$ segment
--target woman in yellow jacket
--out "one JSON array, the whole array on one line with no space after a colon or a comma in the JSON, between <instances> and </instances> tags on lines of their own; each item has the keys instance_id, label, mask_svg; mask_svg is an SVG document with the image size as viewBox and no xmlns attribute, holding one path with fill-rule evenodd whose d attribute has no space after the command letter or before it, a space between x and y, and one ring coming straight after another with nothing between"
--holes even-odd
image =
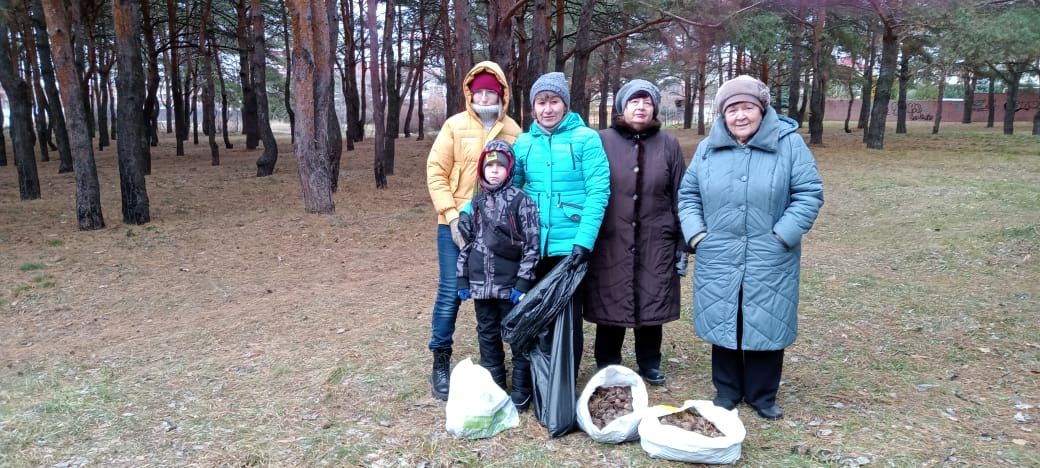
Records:
<instances>
[{"instance_id":1,"label":"woman in yellow jacket","mask_svg":"<svg viewBox=\"0 0 1040 468\"><path fill-rule=\"evenodd\" d=\"M490 140L500 139L512 144L522 131L519 125L506 114L510 97L510 91L505 75L497 63L486 61L474 65L463 81L466 109L446 120L435 140L427 161L427 183L434 206L438 214L437 246L439 269L438 291L432 314L431 339L428 346L433 354L431 382L433 396L445 401L448 395L453 336L460 301L457 294L455 269L460 248L465 244L458 229L459 211L472 197L476 188L478 160L483 149Z\"/></svg>"}]
</instances>

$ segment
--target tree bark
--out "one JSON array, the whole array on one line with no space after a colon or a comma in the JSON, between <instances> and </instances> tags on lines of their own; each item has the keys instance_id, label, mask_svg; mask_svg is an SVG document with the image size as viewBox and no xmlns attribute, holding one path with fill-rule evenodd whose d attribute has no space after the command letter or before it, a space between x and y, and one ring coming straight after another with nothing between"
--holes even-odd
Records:
<instances>
[{"instance_id":1,"label":"tree bark","mask_svg":"<svg viewBox=\"0 0 1040 468\"><path fill-rule=\"evenodd\" d=\"M806 15L805 6L801 6L798 12L798 16L792 20L792 29L790 37L791 47L791 59L789 67L788 108L787 115L798 122L800 127L802 120L802 115L797 108L801 98L800 88L802 72L801 68L802 62L802 38L804 34L804 19Z\"/></svg>"},{"instance_id":2,"label":"tree bark","mask_svg":"<svg viewBox=\"0 0 1040 468\"><path fill-rule=\"evenodd\" d=\"M159 109L158 105L159 71L159 54L156 47L154 29L151 12L151 0L141 0L142 29L148 60L147 88L144 111L148 122L148 135L150 147L158 147L158 119ZM144 164L143 170L146 175L151 173L150 151L149 158Z\"/></svg>"},{"instance_id":3,"label":"tree bark","mask_svg":"<svg viewBox=\"0 0 1040 468\"><path fill-rule=\"evenodd\" d=\"M992 75L988 78L987 105L988 110L987 117L987 123L986 128L993 128L995 121L995 83L996 77Z\"/></svg>"},{"instance_id":4,"label":"tree bark","mask_svg":"<svg viewBox=\"0 0 1040 468\"><path fill-rule=\"evenodd\" d=\"M273 174L278 158L278 151L277 144L270 125L270 116L266 80L266 46L264 18L261 8L261 0L252 0L252 42L251 67L250 73L254 78L253 82L256 95L257 113L257 123L264 149L262 155L256 160L257 170L257 177L269 176Z\"/></svg>"},{"instance_id":5,"label":"tree bark","mask_svg":"<svg viewBox=\"0 0 1040 468\"><path fill-rule=\"evenodd\" d=\"M283 36L285 46L286 60L286 71L285 80L283 84L283 103L288 116L290 127L291 143L295 143L295 115L291 103L293 58L292 51L292 44L289 32L289 22L286 3L282 1L282 7L281 12L282 16Z\"/></svg>"},{"instance_id":6,"label":"tree bark","mask_svg":"<svg viewBox=\"0 0 1040 468\"><path fill-rule=\"evenodd\" d=\"M529 93L530 87L535 79L548 71L549 55L550 20L548 0L532 0L533 9L531 21L532 33L527 49L528 53L526 71L514 85L514 89L521 89L522 93L513 95L520 97L522 101L518 103L522 111L522 126L527 129L533 120ZM563 55L562 40L557 45L557 60ZM558 0L562 8L563 0Z\"/></svg>"},{"instance_id":7,"label":"tree bark","mask_svg":"<svg viewBox=\"0 0 1040 468\"><path fill-rule=\"evenodd\" d=\"M248 0L237 0L235 7L237 16L236 29L236 37L239 50L239 75L243 98L241 111L243 126L243 132L246 137L246 150L256 149L260 140L257 124L257 107L254 82L256 77L250 75L250 58L249 22L246 9Z\"/></svg>"},{"instance_id":8,"label":"tree bark","mask_svg":"<svg viewBox=\"0 0 1040 468\"><path fill-rule=\"evenodd\" d=\"M331 72L329 42L330 37L326 4L326 0L287 0L292 17L293 43L293 107L297 120L294 131L295 139L293 146L300 177L305 211L311 213L333 213L335 209L332 194L328 162L328 130L327 115L329 108L329 95Z\"/></svg>"},{"instance_id":9,"label":"tree bark","mask_svg":"<svg viewBox=\"0 0 1040 468\"><path fill-rule=\"evenodd\" d=\"M3 116L2 107L3 102L0 98L0 167L6 166L8 165L8 161L6 149L6 140L4 136L3 127L4 120Z\"/></svg>"},{"instance_id":10,"label":"tree bark","mask_svg":"<svg viewBox=\"0 0 1040 468\"><path fill-rule=\"evenodd\" d=\"M868 50L867 63L864 73L864 80L861 93L861 105L858 123L857 124L857 129L865 129L869 123L871 107L873 86L874 82L873 77L873 72L875 67L877 55L877 30L873 27L869 28L870 45Z\"/></svg>"},{"instance_id":11,"label":"tree bark","mask_svg":"<svg viewBox=\"0 0 1040 468\"><path fill-rule=\"evenodd\" d=\"M897 111L896 134L907 134L907 129L906 123L907 117L907 94L910 77L909 68L909 59L910 53L909 48L904 45L900 55L898 77L899 89L897 101Z\"/></svg>"},{"instance_id":12,"label":"tree bark","mask_svg":"<svg viewBox=\"0 0 1040 468\"><path fill-rule=\"evenodd\" d=\"M961 123L966 124L972 123L972 114L974 106L976 79L977 81L977 76L974 70L970 69L965 71L963 75L964 83L964 94L962 119Z\"/></svg>"},{"instance_id":13,"label":"tree bark","mask_svg":"<svg viewBox=\"0 0 1040 468\"><path fill-rule=\"evenodd\" d=\"M472 27L470 19L471 8L468 1L452 0L455 26L455 59L454 63L456 84L447 91L456 95L455 102L456 107L452 108L446 113L446 117L465 109L464 94L461 89L466 75L473 65L473 55ZM372 7L371 2L369 2L370 10ZM372 38L377 37L372 34Z\"/></svg>"},{"instance_id":14,"label":"tree bark","mask_svg":"<svg viewBox=\"0 0 1040 468\"><path fill-rule=\"evenodd\" d=\"M199 51L202 56L203 104L203 126L208 139L211 157L211 165L215 166L220 165L219 148L216 142L215 111L215 88L212 71L213 57L211 40L209 36L210 20L212 8L212 0L205 0L203 7L199 37Z\"/></svg>"},{"instance_id":15,"label":"tree bark","mask_svg":"<svg viewBox=\"0 0 1040 468\"><path fill-rule=\"evenodd\" d=\"M176 155L181 156L185 155L183 143L187 138L188 134L187 123L183 101L181 84L177 32L177 23L176 19L177 9L176 0L167 0L168 36L170 51L170 66L166 73L170 76L173 100L176 142Z\"/></svg>"},{"instance_id":16,"label":"tree bark","mask_svg":"<svg viewBox=\"0 0 1040 468\"><path fill-rule=\"evenodd\" d=\"M591 37L591 22L594 10L598 0L584 0L578 22L574 48L573 67L570 90L571 94L571 105L569 110L576 112L587 122L589 109L586 89L587 67L592 50Z\"/></svg>"},{"instance_id":17,"label":"tree bark","mask_svg":"<svg viewBox=\"0 0 1040 468\"><path fill-rule=\"evenodd\" d=\"M69 147L69 132L64 119L64 114L61 110L61 101L54 75L54 61L51 55L51 45L47 35L47 24L44 20L44 8L40 0L32 0L32 24L36 31L36 50L40 55L40 72L44 80L44 88L47 95L47 113L49 117L50 127L58 153L58 174L71 173L73 170L72 151Z\"/></svg>"},{"instance_id":18,"label":"tree bark","mask_svg":"<svg viewBox=\"0 0 1040 468\"><path fill-rule=\"evenodd\" d=\"M376 188L387 188L385 161L385 124L380 77L379 53L376 38L378 34L376 15L377 0L368 0L367 25L370 36L369 46L371 63L369 69L371 74L373 110L373 120L375 129L374 144L374 175Z\"/></svg>"},{"instance_id":19,"label":"tree bark","mask_svg":"<svg viewBox=\"0 0 1040 468\"><path fill-rule=\"evenodd\" d=\"M823 122L828 78L826 69L823 62L823 55L830 55L822 41L826 18L826 7L821 6L814 13L812 48L813 76L809 123L810 139L810 144L819 145L823 143Z\"/></svg>"},{"instance_id":20,"label":"tree bark","mask_svg":"<svg viewBox=\"0 0 1040 468\"><path fill-rule=\"evenodd\" d=\"M364 126L360 118L360 107L357 77L358 62L355 53L356 49L353 5L353 0L343 0L341 6L344 30L345 46L345 56L343 72L341 79L345 104L346 143L348 151L354 151L354 142L363 140ZM420 10L424 4L420 1Z\"/></svg>"},{"instance_id":21,"label":"tree bark","mask_svg":"<svg viewBox=\"0 0 1040 468\"><path fill-rule=\"evenodd\" d=\"M95 85L97 100L97 117L98 139L98 147L99 151L111 145L108 119L109 113L110 97L107 85L111 75L109 67L101 63ZM104 60L104 53L98 53L98 60Z\"/></svg>"},{"instance_id":22,"label":"tree bark","mask_svg":"<svg viewBox=\"0 0 1040 468\"><path fill-rule=\"evenodd\" d=\"M384 26L383 49L384 57L383 68L387 74L384 84L383 100L385 104L385 116L386 120L384 137L385 141L383 148L384 158L384 166L386 175L394 175L395 140L399 127L400 102L399 85L399 64L396 59L393 49L392 32L396 20L394 11L396 7L394 0L386 0Z\"/></svg>"},{"instance_id":23,"label":"tree bark","mask_svg":"<svg viewBox=\"0 0 1040 468\"><path fill-rule=\"evenodd\" d=\"M49 151L51 140L47 117L47 99L42 84L42 80L36 47L37 42L28 11L24 9L25 4L19 6L18 11L22 28L22 41L25 52L26 64L26 74L30 79L31 86L35 103L35 109L34 120L37 138L40 150L40 162L49 162L50 158Z\"/></svg>"},{"instance_id":24,"label":"tree bark","mask_svg":"<svg viewBox=\"0 0 1040 468\"><path fill-rule=\"evenodd\" d=\"M63 0L43 0L43 7L46 19L50 41L55 49L53 57L60 84L61 101L64 102L64 112L71 122L85 122L87 113L74 62L74 55L70 33L69 21ZM83 125L71 125L68 132L71 156L73 161L76 184L76 211L79 230L97 230L105 227L100 201L100 191L90 136Z\"/></svg>"},{"instance_id":25,"label":"tree bark","mask_svg":"<svg viewBox=\"0 0 1040 468\"><path fill-rule=\"evenodd\" d=\"M865 136L866 146L871 149L883 149L886 119L899 48L899 38L890 21L886 21L882 38L882 54L877 84L877 91L873 101L870 121Z\"/></svg>"},{"instance_id":26,"label":"tree bark","mask_svg":"<svg viewBox=\"0 0 1040 468\"><path fill-rule=\"evenodd\" d=\"M221 128L223 141L226 149L233 149L233 144L229 141L228 116L228 104L223 71L218 52L217 58L214 62L215 66L215 73L219 80L221 100L221 118L222 124Z\"/></svg>"},{"instance_id":27,"label":"tree bark","mask_svg":"<svg viewBox=\"0 0 1040 468\"><path fill-rule=\"evenodd\" d=\"M610 92L610 68L609 57L606 51L601 51L601 77L599 81L599 90L600 96L598 110L598 129L607 129L609 116L608 101L608 96ZM689 81L685 79L684 83L688 90Z\"/></svg>"},{"instance_id":28,"label":"tree bark","mask_svg":"<svg viewBox=\"0 0 1040 468\"><path fill-rule=\"evenodd\" d=\"M1004 106L1003 135L1012 135L1014 132L1014 120L1017 109L1017 98L1022 74L1026 71L1027 65L1013 63L1007 65L1007 72L996 71L1007 85L1007 99Z\"/></svg>"},{"instance_id":29,"label":"tree bark","mask_svg":"<svg viewBox=\"0 0 1040 468\"><path fill-rule=\"evenodd\" d=\"M940 68L940 74L938 82L938 90L937 105L933 120L932 134L938 134L943 114L943 105L945 88L946 82L945 69Z\"/></svg>"},{"instance_id":30,"label":"tree bark","mask_svg":"<svg viewBox=\"0 0 1040 468\"><path fill-rule=\"evenodd\" d=\"M331 189L333 193L337 192L342 154L342 142L341 129L335 104L335 88L334 71L332 66L336 61L338 34L338 24L336 20L337 7L336 0L327 0L326 9L329 35L329 74L327 82L328 90L328 115L327 120L328 130L328 160ZM389 1L387 5L387 12L394 10ZM388 25L387 30L393 29Z\"/></svg>"},{"instance_id":31,"label":"tree bark","mask_svg":"<svg viewBox=\"0 0 1040 468\"><path fill-rule=\"evenodd\" d=\"M143 169L143 162L150 149L148 143L147 122L144 111L145 91L144 72L141 55L141 16L137 0L113 0L112 9L117 54L118 72L116 80L120 126L117 144L123 219L124 223L139 225L150 221L149 201Z\"/></svg>"},{"instance_id":32,"label":"tree bark","mask_svg":"<svg viewBox=\"0 0 1040 468\"><path fill-rule=\"evenodd\" d=\"M9 30L7 15L0 15L0 82L8 98L10 114L10 133L19 186L19 195L22 200L40 199L41 195L36 162L34 155L35 138L32 127L32 116L30 88L28 83L19 76L16 65L12 62L11 45L7 35ZM11 11L9 0L0 0L0 10Z\"/></svg>"}]
</instances>

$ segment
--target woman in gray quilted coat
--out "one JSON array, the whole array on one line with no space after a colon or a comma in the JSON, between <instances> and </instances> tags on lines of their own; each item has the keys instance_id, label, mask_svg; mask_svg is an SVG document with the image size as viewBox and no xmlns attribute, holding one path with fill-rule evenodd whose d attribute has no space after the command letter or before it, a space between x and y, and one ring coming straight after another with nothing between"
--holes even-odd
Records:
<instances>
[{"instance_id":1,"label":"woman in gray quilted coat","mask_svg":"<svg viewBox=\"0 0 1040 468\"><path fill-rule=\"evenodd\" d=\"M731 409L744 400L764 419L782 419L782 413L775 401L780 384L784 349L796 339L801 239L810 230L823 203L823 188L814 157L797 131L797 122L779 115L770 106L768 86L749 76L740 76L724 83L716 94L715 105L720 114L706 139L700 143L679 187L678 208L684 238L695 251L694 288L694 323L697 334L712 345L712 379L716 390L715 405Z\"/></svg>"}]
</instances>

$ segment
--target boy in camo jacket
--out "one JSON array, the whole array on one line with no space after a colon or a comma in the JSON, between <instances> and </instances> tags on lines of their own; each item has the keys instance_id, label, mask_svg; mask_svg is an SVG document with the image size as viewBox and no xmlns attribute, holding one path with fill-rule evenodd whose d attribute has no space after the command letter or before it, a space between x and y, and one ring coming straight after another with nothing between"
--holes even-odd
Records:
<instances>
[{"instance_id":1,"label":"boy in camo jacket","mask_svg":"<svg viewBox=\"0 0 1040 468\"><path fill-rule=\"evenodd\" d=\"M463 300L474 298L480 355L480 364L487 369L501 388L506 389L505 355L500 330L502 320L535 282L534 269L539 257L539 220L536 204L525 192L511 184L515 158L509 143L501 140L495 140L488 143L478 161L478 180L481 190L472 199L469 213L460 216L460 231L471 234L460 253L457 265L458 296ZM530 363L521 350L512 349L513 372L511 398L515 406L522 411L527 408L531 395Z\"/></svg>"}]
</instances>

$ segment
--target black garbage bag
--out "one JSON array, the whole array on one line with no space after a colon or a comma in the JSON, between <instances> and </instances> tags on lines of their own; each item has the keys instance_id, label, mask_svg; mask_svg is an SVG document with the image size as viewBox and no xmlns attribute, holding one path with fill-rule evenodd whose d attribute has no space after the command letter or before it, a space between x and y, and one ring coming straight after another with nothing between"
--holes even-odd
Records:
<instances>
[{"instance_id":1,"label":"black garbage bag","mask_svg":"<svg viewBox=\"0 0 1040 468\"><path fill-rule=\"evenodd\" d=\"M501 327L501 334L504 341L511 344L518 349L528 349L539 334L547 329L553 321L570 303L571 299L587 270L587 263L574 266L574 259L569 256L562 260L524 296L522 300L504 317Z\"/></svg>"},{"instance_id":2,"label":"black garbage bag","mask_svg":"<svg viewBox=\"0 0 1040 468\"><path fill-rule=\"evenodd\" d=\"M577 396L576 381L576 365L574 357L574 328L581 325L575 323L577 313L569 306L565 306L563 312L558 315L553 326L542 331L538 336L533 347L526 353L529 359L532 376L534 409L540 423L548 430L550 437L560 437L572 431L576 425Z\"/></svg>"}]
</instances>

